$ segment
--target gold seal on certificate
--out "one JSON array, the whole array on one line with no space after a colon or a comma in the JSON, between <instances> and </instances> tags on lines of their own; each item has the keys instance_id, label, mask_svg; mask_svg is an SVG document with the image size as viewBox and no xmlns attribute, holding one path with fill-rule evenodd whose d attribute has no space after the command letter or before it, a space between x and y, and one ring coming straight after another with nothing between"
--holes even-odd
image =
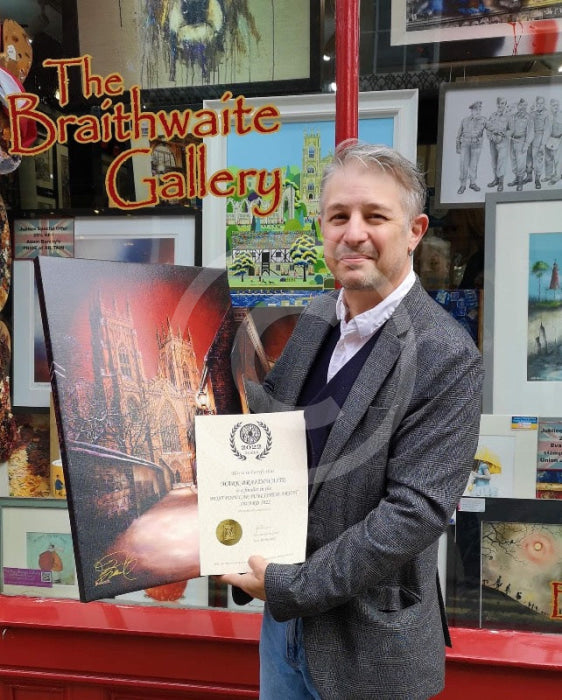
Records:
<instances>
[{"instance_id":1,"label":"gold seal on certificate","mask_svg":"<svg viewBox=\"0 0 562 700\"><path fill-rule=\"evenodd\" d=\"M220 522L216 529L216 534L218 541L227 546L231 546L237 544L240 540L242 536L242 529L240 525L236 520L228 519Z\"/></svg>"},{"instance_id":2,"label":"gold seal on certificate","mask_svg":"<svg viewBox=\"0 0 562 700\"><path fill-rule=\"evenodd\" d=\"M200 556L201 575L216 575L248 570L248 557L255 554L280 563L296 563L304 560L306 547L308 480L305 424L303 411L265 414L237 415L202 415L195 418Z\"/></svg>"}]
</instances>

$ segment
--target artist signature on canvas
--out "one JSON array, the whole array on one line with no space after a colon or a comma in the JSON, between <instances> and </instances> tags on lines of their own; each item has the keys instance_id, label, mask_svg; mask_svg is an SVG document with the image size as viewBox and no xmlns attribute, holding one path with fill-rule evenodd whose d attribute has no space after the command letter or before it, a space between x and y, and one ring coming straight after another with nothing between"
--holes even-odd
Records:
<instances>
[{"instance_id":1,"label":"artist signature on canvas","mask_svg":"<svg viewBox=\"0 0 562 700\"><path fill-rule=\"evenodd\" d=\"M115 552L106 555L98 560L94 565L94 569L98 572L98 576L95 582L96 586L102 585L108 583L117 576L121 576L126 579L134 581L136 577L133 574L136 563L136 559L132 558L124 552Z\"/></svg>"}]
</instances>

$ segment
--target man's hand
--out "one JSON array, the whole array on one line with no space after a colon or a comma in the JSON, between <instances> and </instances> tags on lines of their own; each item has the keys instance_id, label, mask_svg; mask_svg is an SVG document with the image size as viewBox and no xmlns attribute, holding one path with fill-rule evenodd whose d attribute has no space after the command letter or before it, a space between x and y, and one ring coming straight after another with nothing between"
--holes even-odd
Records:
<instances>
[{"instance_id":1,"label":"man's hand","mask_svg":"<svg viewBox=\"0 0 562 700\"><path fill-rule=\"evenodd\" d=\"M217 577L220 581L240 588L253 597L264 601L266 600L265 591L265 570L268 563L263 557L255 555L250 557L248 561L251 571L243 574L228 574Z\"/></svg>"}]
</instances>

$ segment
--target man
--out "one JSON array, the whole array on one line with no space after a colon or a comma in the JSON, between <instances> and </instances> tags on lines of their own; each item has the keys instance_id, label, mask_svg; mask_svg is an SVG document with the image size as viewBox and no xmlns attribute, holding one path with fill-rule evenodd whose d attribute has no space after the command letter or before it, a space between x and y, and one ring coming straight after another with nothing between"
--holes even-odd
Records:
<instances>
[{"instance_id":1,"label":"man","mask_svg":"<svg viewBox=\"0 0 562 700\"><path fill-rule=\"evenodd\" d=\"M507 185L511 187L516 186L516 191L523 191L523 186L527 180L525 175L526 173L528 149L533 140L533 122L527 110L527 101L522 97L517 104L517 111L509 118L508 131L510 137L512 169L515 176L514 180Z\"/></svg>"},{"instance_id":2,"label":"man","mask_svg":"<svg viewBox=\"0 0 562 700\"><path fill-rule=\"evenodd\" d=\"M480 189L476 182L477 176L477 169L482 148L483 136L486 124L486 119L481 115L482 101L477 101L470 105L471 115L462 119L457 135L456 144L456 152L461 156L460 163L460 186L458 190L458 194L463 194L466 189L467 177L469 181L469 188L479 193Z\"/></svg>"},{"instance_id":3,"label":"man","mask_svg":"<svg viewBox=\"0 0 562 700\"><path fill-rule=\"evenodd\" d=\"M545 176L542 181L547 181L552 185L556 184L560 178L560 147L562 135L562 113L560 110L560 101L553 97L550 101L551 119L550 134L545 144Z\"/></svg>"},{"instance_id":4,"label":"man","mask_svg":"<svg viewBox=\"0 0 562 700\"><path fill-rule=\"evenodd\" d=\"M508 121L507 100L503 97L498 97L496 101L497 105L497 110L490 116L486 122L486 130L489 141L491 161L494 177L492 181L487 185L489 188L496 187L498 192L502 192L504 187L504 179L508 156L508 148L509 140L507 135Z\"/></svg>"},{"instance_id":5,"label":"man","mask_svg":"<svg viewBox=\"0 0 562 700\"><path fill-rule=\"evenodd\" d=\"M428 218L424 213L425 187L416 167L390 148L352 142L341 144L323 176L320 206L326 263L343 288L316 298L304 311L286 347L262 386L247 383L250 408L257 413L305 408L309 452L310 486L306 562L292 565L269 563L259 556L249 558L250 572L220 578L265 601L260 647L261 700L324 698L336 700L404 697L413 700L431 697L443 688L446 627L437 575L438 538L447 526L468 480L477 444L480 410L481 364L479 352L467 333L425 293L412 268L412 255L428 227Z\"/></svg>"},{"instance_id":6,"label":"man","mask_svg":"<svg viewBox=\"0 0 562 700\"><path fill-rule=\"evenodd\" d=\"M534 173L535 189L541 189L541 179L544 173L545 161L545 145L550 134L551 126L551 119L550 114L546 106L544 97L538 95L535 100L535 104L530 114L533 126L533 137L527 152L526 177L525 182L532 182Z\"/></svg>"}]
</instances>

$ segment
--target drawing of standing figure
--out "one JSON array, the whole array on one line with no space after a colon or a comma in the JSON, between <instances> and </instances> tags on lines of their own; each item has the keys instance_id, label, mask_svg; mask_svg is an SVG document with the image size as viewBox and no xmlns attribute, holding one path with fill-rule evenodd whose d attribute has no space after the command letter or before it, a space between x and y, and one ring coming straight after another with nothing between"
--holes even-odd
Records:
<instances>
[{"instance_id":1,"label":"drawing of standing figure","mask_svg":"<svg viewBox=\"0 0 562 700\"><path fill-rule=\"evenodd\" d=\"M527 153L526 175L525 182L531 182L534 174L536 189L541 189L541 179L544 173L545 151L545 144L550 134L551 126L551 120L549 111L546 107L545 98L537 95L534 106L530 113L533 124L533 137Z\"/></svg>"},{"instance_id":2,"label":"drawing of standing figure","mask_svg":"<svg viewBox=\"0 0 562 700\"><path fill-rule=\"evenodd\" d=\"M508 131L510 138L512 168L515 178L512 182L508 183L509 187L516 186L517 191L522 191L525 179L528 149L533 140L533 122L527 110L527 101L522 97L517 104L517 111L509 118L508 125Z\"/></svg>"},{"instance_id":3,"label":"drawing of standing figure","mask_svg":"<svg viewBox=\"0 0 562 700\"><path fill-rule=\"evenodd\" d=\"M506 170L508 158L508 151L509 139L507 135L508 122L509 118L507 107L507 100L503 97L497 97L497 110L486 120L486 130L489 141L491 159L494 178L487 186L490 187L497 187L497 192L502 192L504 187L504 178Z\"/></svg>"},{"instance_id":4,"label":"drawing of standing figure","mask_svg":"<svg viewBox=\"0 0 562 700\"><path fill-rule=\"evenodd\" d=\"M456 144L456 152L461 156L460 161L460 186L457 193L462 194L466 191L467 178L469 182L469 188L477 192L481 189L476 183L477 175L477 168L482 148L483 136L486 124L486 119L481 115L482 105L482 101L477 101L470 105L471 115L462 119L457 135Z\"/></svg>"},{"instance_id":5,"label":"drawing of standing figure","mask_svg":"<svg viewBox=\"0 0 562 700\"><path fill-rule=\"evenodd\" d=\"M562 113L560 110L560 103L558 99L553 98L550 100L551 120L551 131L545 145L545 176L542 181L547 181L553 185L561 178L560 168L560 148L562 137Z\"/></svg>"}]
</instances>

